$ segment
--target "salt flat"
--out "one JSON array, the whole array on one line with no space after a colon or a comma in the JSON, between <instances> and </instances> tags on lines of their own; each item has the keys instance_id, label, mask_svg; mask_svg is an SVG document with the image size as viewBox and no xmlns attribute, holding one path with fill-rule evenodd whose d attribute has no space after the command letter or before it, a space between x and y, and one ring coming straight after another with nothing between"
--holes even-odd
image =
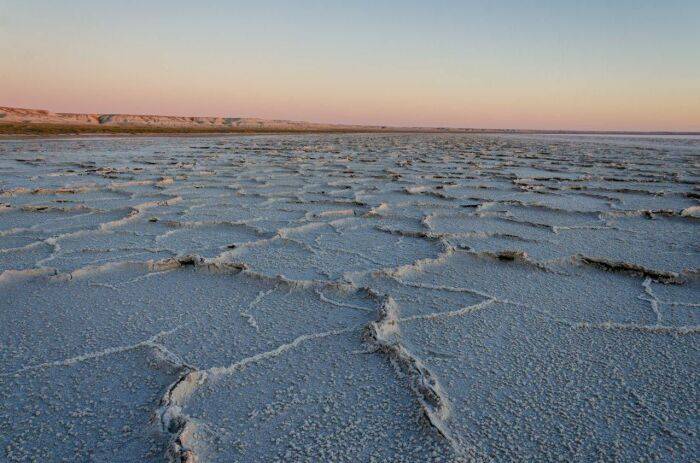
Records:
<instances>
[{"instance_id":1,"label":"salt flat","mask_svg":"<svg viewBox=\"0 0 700 463\"><path fill-rule=\"evenodd\" d=\"M194 138L38 139L0 142L0 460L8 461L652 461L697 461L700 457L699 421L700 247L700 138L534 135L328 134Z\"/></svg>"}]
</instances>

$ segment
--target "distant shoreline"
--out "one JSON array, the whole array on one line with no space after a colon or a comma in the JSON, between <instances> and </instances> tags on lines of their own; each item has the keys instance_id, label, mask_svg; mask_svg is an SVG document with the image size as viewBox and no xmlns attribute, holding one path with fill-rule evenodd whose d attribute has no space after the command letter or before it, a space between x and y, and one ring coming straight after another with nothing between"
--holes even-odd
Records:
<instances>
[{"instance_id":1,"label":"distant shoreline","mask_svg":"<svg viewBox=\"0 0 700 463\"><path fill-rule=\"evenodd\" d=\"M97 136L102 137L145 137L149 136L188 137L266 135L339 134L442 134L505 135L509 134L538 135L586 135L651 136L700 136L700 132L669 132L593 131L483 129L453 129L449 130L429 129L380 129L376 130L366 129L310 129L306 130L294 129L287 130L271 129L232 129L228 130L214 129L197 129L158 127L116 126L100 127L77 125L35 124L11 124L0 122L0 140L17 139L85 137Z\"/></svg>"},{"instance_id":2,"label":"distant shoreline","mask_svg":"<svg viewBox=\"0 0 700 463\"><path fill-rule=\"evenodd\" d=\"M518 129L458 128L430 127L402 127L316 123L282 120L269 120L253 118L194 117L144 115L108 114L56 113L44 110L4 107L0 106L0 139L17 137L28 138L54 136L102 136L119 135L123 136L156 135L191 136L275 134L361 133L414 134L426 133L431 134L540 134L607 135L698 136L700 132L686 131L613 131L544 129L540 130Z\"/></svg>"}]
</instances>

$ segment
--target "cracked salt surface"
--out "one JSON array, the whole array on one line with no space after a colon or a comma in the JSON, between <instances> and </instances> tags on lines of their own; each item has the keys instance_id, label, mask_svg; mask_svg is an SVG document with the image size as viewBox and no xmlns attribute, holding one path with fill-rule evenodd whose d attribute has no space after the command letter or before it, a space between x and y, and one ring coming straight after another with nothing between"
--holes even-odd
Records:
<instances>
[{"instance_id":1,"label":"cracked salt surface","mask_svg":"<svg viewBox=\"0 0 700 463\"><path fill-rule=\"evenodd\" d=\"M700 143L698 138L498 135L380 135L379 134L0 141L0 461L9 461L591 461L697 461L700 456L698 433L700 301L698 230Z\"/></svg>"}]
</instances>

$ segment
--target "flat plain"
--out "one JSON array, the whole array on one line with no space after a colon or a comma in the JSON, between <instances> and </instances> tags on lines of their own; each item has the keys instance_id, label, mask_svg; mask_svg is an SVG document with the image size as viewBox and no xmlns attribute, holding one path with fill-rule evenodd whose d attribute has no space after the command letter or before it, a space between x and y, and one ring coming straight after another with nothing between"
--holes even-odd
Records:
<instances>
[{"instance_id":1,"label":"flat plain","mask_svg":"<svg viewBox=\"0 0 700 463\"><path fill-rule=\"evenodd\" d=\"M20 461L697 461L700 456L699 429L700 239L700 137L431 134L310 134L249 136L27 139L0 141L0 460Z\"/></svg>"}]
</instances>

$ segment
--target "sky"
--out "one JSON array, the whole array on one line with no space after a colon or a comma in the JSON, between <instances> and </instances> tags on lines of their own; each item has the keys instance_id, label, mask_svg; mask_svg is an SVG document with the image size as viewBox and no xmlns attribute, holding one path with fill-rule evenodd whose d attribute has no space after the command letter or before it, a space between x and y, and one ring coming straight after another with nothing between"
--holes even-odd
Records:
<instances>
[{"instance_id":1,"label":"sky","mask_svg":"<svg viewBox=\"0 0 700 463\"><path fill-rule=\"evenodd\" d=\"M540 129L700 131L700 0L487 1L451 0L200 1L0 0L0 105L70 112L256 117L342 123L418 126Z\"/></svg>"}]
</instances>

